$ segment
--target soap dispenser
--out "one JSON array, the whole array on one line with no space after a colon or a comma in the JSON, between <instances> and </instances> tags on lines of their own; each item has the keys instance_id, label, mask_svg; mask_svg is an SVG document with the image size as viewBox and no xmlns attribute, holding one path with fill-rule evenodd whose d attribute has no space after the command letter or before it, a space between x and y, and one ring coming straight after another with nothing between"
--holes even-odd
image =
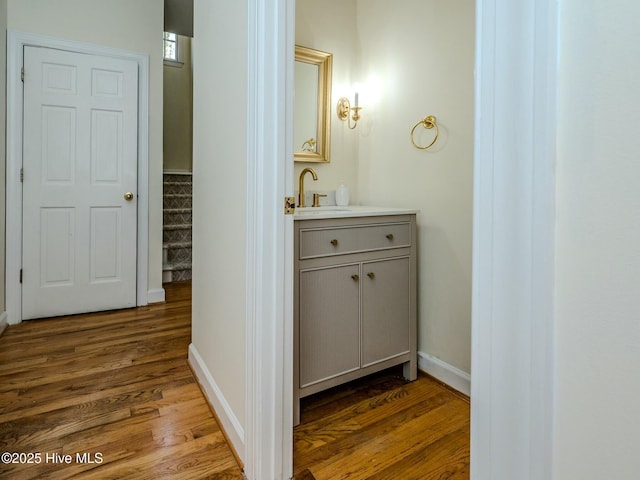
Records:
<instances>
[{"instance_id":1,"label":"soap dispenser","mask_svg":"<svg viewBox=\"0 0 640 480\"><path fill-rule=\"evenodd\" d=\"M349 206L349 190L344 183L341 183L337 189L335 193L336 203L337 206Z\"/></svg>"}]
</instances>

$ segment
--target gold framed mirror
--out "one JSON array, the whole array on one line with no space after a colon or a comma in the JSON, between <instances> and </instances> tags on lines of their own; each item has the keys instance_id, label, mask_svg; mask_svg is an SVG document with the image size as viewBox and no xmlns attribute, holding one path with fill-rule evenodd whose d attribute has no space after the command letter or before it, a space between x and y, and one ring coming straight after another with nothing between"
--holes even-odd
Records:
<instances>
[{"instance_id":1,"label":"gold framed mirror","mask_svg":"<svg viewBox=\"0 0 640 480\"><path fill-rule=\"evenodd\" d=\"M305 162L330 162L330 114L331 104L332 54L301 46L295 45L295 60L294 83L295 87L294 108L294 161Z\"/></svg>"}]
</instances>

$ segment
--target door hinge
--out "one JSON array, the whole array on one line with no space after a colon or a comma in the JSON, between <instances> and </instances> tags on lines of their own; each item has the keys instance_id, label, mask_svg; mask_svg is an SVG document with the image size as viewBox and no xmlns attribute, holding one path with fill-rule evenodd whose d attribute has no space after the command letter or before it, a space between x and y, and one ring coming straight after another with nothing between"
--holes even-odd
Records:
<instances>
[{"instance_id":1,"label":"door hinge","mask_svg":"<svg viewBox=\"0 0 640 480\"><path fill-rule=\"evenodd\" d=\"M290 215L294 214L295 210L295 197L285 197L284 207L284 211L285 215Z\"/></svg>"},{"instance_id":2,"label":"door hinge","mask_svg":"<svg viewBox=\"0 0 640 480\"><path fill-rule=\"evenodd\" d=\"M23 66L21 69L21 81L24 82L25 73L24 68Z\"/></svg>"},{"instance_id":3,"label":"door hinge","mask_svg":"<svg viewBox=\"0 0 640 480\"><path fill-rule=\"evenodd\" d=\"M22 183L24 180L24 172L23 168L20 168L20 182Z\"/></svg>"},{"instance_id":4,"label":"door hinge","mask_svg":"<svg viewBox=\"0 0 640 480\"><path fill-rule=\"evenodd\" d=\"M23 271L24 270L20 269L20 281L21 285L23 281Z\"/></svg>"}]
</instances>

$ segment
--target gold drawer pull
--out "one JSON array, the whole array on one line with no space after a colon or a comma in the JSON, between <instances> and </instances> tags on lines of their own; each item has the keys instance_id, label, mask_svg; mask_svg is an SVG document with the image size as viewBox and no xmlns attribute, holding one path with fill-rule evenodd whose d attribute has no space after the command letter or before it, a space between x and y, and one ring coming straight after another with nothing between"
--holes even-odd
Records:
<instances>
[{"instance_id":1,"label":"gold drawer pull","mask_svg":"<svg viewBox=\"0 0 640 480\"><path fill-rule=\"evenodd\" d=\"M355 274L351 276L352 279L357 282L359 279L359 275Z\"/></svg>"},{"instance_id":2,"label":"gold drawer pull","mask_svg":"<svg viewBox=\"0 0 640 480\"><path fill-rule=\"evenodd\" d=\"M330 242L334 247L338 245L338 240L336 239L331 240Z\"/></svg>"},{"instance_id":3,"label":"gold drawer pull","mask_svg":"<svg viewBox=\"0 0 640 480\"><path fill-rule=\"evenodd\" d=\"M391 233L390 233L386 235L386 238L391 241L394 239L394 235Z\"/></svg>"},{"instance_id":4,"label":"gold drawer pull","mask_svg":"<svg viewBox=\"0 0 640 480\"><path fill-rule=\"evenodd\" d=\"M370 279L374 279L375 277L375 276L374 272L371 272L367 273L367 275Z\"/></svg>"}]
</instances>

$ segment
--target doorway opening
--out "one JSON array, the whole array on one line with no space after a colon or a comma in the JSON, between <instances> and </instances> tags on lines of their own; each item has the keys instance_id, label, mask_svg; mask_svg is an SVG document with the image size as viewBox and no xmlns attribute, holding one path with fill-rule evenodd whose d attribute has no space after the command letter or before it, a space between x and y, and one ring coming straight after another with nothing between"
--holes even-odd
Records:
<instances>
[{"instance_id":1,"label":"doorway opening","mask_svg":"<svg viewBox=\"0 0 640 480\"><path fill-rule=\"evenodd\" d=\"M163 283L192 280L192 200L193 182L192 178L193 108L193 87L191 46L193 38L166 31L164 37L163 96L163 254L162 259Z\"/></svg>"},{"instance_id":2,"label":"doorway opening","mask_svg":"<svg viewBox=\"0 0 640 480\"><path fill-rule=\"evenodd\" d=\"M464 2L453 5L422 1L390 2L320 2L312 0L296 0L295 44L333 54L333 91L331 103L331 163L313 165L319 179L312 186L321 193L332 192L342 181L348 185L354 202L359 205L389 206L418 209L418 252L419 368L470 395L472 270L474 122L475 2ZM409 134L417 121L429 115L437 116L440 133L432 148L420 150L413 146ZM339 120L335 106L341 97L359 100L359 120L353 129ZM427 145L432 141L431 132L425 131L418 144ZM294 166L296 179L306 165L301 162Z\"/></svg>"}]
</instances>

